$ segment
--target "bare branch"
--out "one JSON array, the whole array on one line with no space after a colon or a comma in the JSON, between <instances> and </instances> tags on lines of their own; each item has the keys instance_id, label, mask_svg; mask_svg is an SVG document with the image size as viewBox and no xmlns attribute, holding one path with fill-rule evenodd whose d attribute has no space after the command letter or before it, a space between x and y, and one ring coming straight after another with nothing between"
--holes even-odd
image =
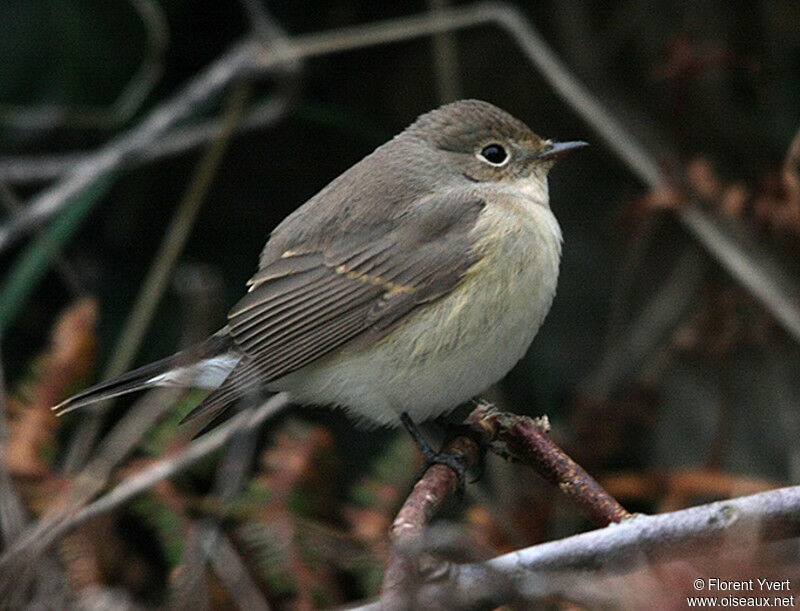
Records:
<instances>
[{"instance_id":1,"label":"bare branch","mask_svg":"<svg viewBox=\"0 0 800 611\"><path fill-rule=\"evenodd\" d=\"M258 47L254 42L241 43L225 54L168 101L156 108L136 127L114 139L79 163L63 180L32 199L23 211L16 215L4 226L0 228L0 252L8 247L17 239L62 209L71 199L96 181L119 167L159 138L180 121L189 117L199 108L221 92L235 79L252 73L260 67Z\"/></svg>"},{"instance_id":2,"label":"bare branch","mask_svg":"<svg viewBox=\"0 0 800 611\"><path fill-rule=\"evenodd\" d=\"M80 106L68 106L48 103L34 106L24 105L0 105L0 122L10 127L18 129L46 130L58 127L69 127L85 129L111 129L123 124L137 112L157 82L163 70L163 59L168 43L168 30L166 17L160 4L154 0L129 0L131 7L140 18L144 26L146 35L145 51L139 66L114 102L106 107Z\"/></svg>"},{"instance_id":3,"label":"bare branch","mask_svg":"<svg viewBox=\"0 0 800 611\"><path fill-rule=\"evenodd\" d=\"M223 109L220 130L199 161L178 207L166 232L124 327L103 377L109 379L122 374L131 364L139 348L157 306L168 284L170 273L177 261L189 236L195 220L221 162L233 129L250 94L249 87L241 85L230 92ZM81 421L69 450L65 468L67 472L75 471L83 465L99 431L108 401L102 403L91 415Z\"/></svg>"},{"instance_id":4,"label":"bare branch","mask_svg":"<svg viewBox=\"0 0 800 611\"><path fill-rule=\"evenodd\" d=\"M724 267L736 279L772 314L781 325L796 341L800 341L800 290L794 279L770 252L760 246L752 236L742 228L713 217L697 206L691 206L679 211L679 219Z\"/></svg>"},{"instance_id":5,"label":"bare branch","mask_svg":"<svg viewBox=\"0 0 800 611\"><path fill-rule=\"evenodd\" d=\"M464 7L438 10L433 13L296 37L257 53L255 43L242 43L226 54L170 101L153 111L140 125L104 147L77 166L66 180L33 199L26 210L5 227L0 228L0 252L33 227L59 210L68 199L85 188L95 180L128 161L226 86L233 79L251 71L266 70L307 58L400 41L492 23L510 34L528 60L538 69L553 88L600 136L642 181L655 190L667 182L654 157L569 70L519 11L506 5L490 2ZM709 214L694 206L678 212L680 220L723 266L764 305L796 340L800 340L800 309L796 306L800 289L773 257L766 253L755 257L736 235L717 226Z\"/></svg>"},{"instance_id":6,"label":"bare branch","mask_svg":"<svg viewBox=\"0 0 800 611\"><path fill-rule=\"evenodd\" d=\"M512 552L481 563L442 565L428 580L406 590L410 597L406 602L425 608L434 601L446 601L446 608L473 608L477 605L496 606L515 600L539 600L546 596L557 595L573 600L591 601L595 604L613 602L615 597L602 593L600 578L614 578L619 589L626 573L640 570L653 563L660 563L693 556L709 556L724 549L734 552L755 546L770 551L772 542L792 540L800 535L800 485L652 516L640 516L604 528ZM379 608L389 600L385 596L381 600L357 608L362 610ZM424 546L416 545L415 553L424 554Z\"/></svg>"},{"instance_id":7,"label":"bare branch","mask_svg":"<svg viewBox=\"0 0 800 611\"><path fill-rule=\"evenodd\" d=\"M418 546L423 537L425 528L446 499L457 490L459 483L457 474L448 466L434 463L416 484L398 513L390 530L393 548L384 577L382 589L384 595L391 601L390 608L404 608L408 597L414 595L409 589L416 581L419 568L418 558L409 554L409 550ZM448 443L443 451L453 455L460 455L465 471L477 464L481 457L479 445L475 440L464 436L459 436Z\"/></svg>"},{"instance_id":8,"label":"bare branch","mask_svg":"<svg viewBox=\"0 0 800 611\"><path fill-rule=\"evenodd\" d=\"M52 180L70 172L75 166L84 162L92 153L91 151L73 151L73 152L28 156L0 157L0 181L11 183L25 183ZM177 155L199 146L209 141L219 132L221 125L220 120L212 119L184 127L177 128L172 132L152 142L139 153L126 162L121 163L121 167L137 167L145 163L155 161ZM289 106L289 96L284 93L280 93L254 105L244 113L241 120L234 129L234 134L257 129L273 124L286 114Z\"/></svg>"},{"instance_id":9,"label":"bare branch","mask_svg":"<svg viewBox=\"0 0 800 611\"><path fill-rule=\"evenodd\" d=\"M465 422L489 438L492 451L501 455L514 458L533 468L543 477L556 486L590 518L600 527L632 517L614 498L547 436L549 425L546 418L535 420L529 417L500 411L490 404L482 404L471 413Z\"/></svg>"},{"instance_id":10,"label":"bare branch","mask_svg":"<svg viewBox=\"0 0 800 611\"><path fill-rule=\"evenodd\" d=\"M492 451L506 458L514 458L533 468L546 479L554 484L598 524L603 525L627 519L631 515L590 476L545 435L546 426L528 417L502 412L487 403L480 403L464 422L484 439ZM414 597L413 587L419 583L418 573L438 570L443 563L432 561L427 563L416 554L425 539L425 529L446 498L458 488L457 474L449 467L437 464L430 467L417 483L399 511L390 531L393 548L384 578L382 590L392 606L405 605ZM481 461L481 448L476 440L467 436L458 436L445 447L446 452L460 457L465 470Z\"/></svg>"},{"instance_id":11,"label":"bare branch","mask_svg":"<svg viewBox=\"0 0 800 611\"><path fill-rule=\"evenodd\" d=\"M535 546L500 556L486 563L486 567L502 572L573 569L607 569L621 570L643 560L665 560L708 551L711 546L726 542L765 543L800 536L800 485L652 516L642 516L602 529Z\"/></svg>"},{"instance_id":12,"label":"bare branch","mask_svg":"<svg viewBox=\"0 0 800 611\"><path fill-rule=\"evenodd\" d=\"M65 515L59 513L42 521L35 527L22 534L0 557L0 576L20 559L26 559L29 563L57 539L77 526L96 516L112 510L161 481L173 476L224 445L237 432L255 429L290 403L287 393L278 393L257 409L243 412L191 443L179 453L156 462L140 472L129 477L107 493L79 511ZM0 592L11 585L0 578Z\"/></svg>"}]
</instances>

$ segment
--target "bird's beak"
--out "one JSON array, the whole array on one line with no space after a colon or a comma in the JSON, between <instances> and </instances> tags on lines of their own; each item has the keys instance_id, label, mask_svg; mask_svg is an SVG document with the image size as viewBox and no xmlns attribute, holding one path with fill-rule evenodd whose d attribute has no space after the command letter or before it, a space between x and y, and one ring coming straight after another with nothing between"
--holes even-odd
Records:
<instances>
[{"instance_id":1,"label":"bird's beak","mask_svg":"<svg viewBox=\"0 0 800 611\"><path fill-rule=\"evenodd\" d=\"M568 142L550 142L538 156L539 159L550 160L556 160L561 158L574 149L588 146L588 143L583 141L570 141Z\"/></svg>"}]
</instances>

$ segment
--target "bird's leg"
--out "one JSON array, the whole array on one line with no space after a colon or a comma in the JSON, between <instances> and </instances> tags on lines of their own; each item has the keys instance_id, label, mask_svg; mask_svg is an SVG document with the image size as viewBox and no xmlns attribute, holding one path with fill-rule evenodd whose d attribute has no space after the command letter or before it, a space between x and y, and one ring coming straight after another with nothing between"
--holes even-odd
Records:
<instances>
[{"instance_id":1,"label":"bird's leg","mask_svg":"<svg viewBox=\"0 0 800 611\"><path fill-rule=\"evenodd\" d=\"M400 420L409 433L420 450L423 456L425 463L416 480L420 479L431 465L436 464L442 464L451 468L457 474L459 493L463 494L465 477L465 468L462 461L464 457L461 453L436 452L428 443L423 436L416 425L407 413L403 412L400 416Z\"/></svg>"},{"instance_id":2,"label":"bird's leg","mask_svg":"<svg viewBox=\"0 0 800 611\"><path fill-rule=\"evenodd\" d=\"M473 440L477 444L479 451L479 456L476 468L476 477L469 483L474 483L481 479L485 469L486 456L488 447L488 440L484 434L467 424L451 420L448 416L444 415L436 418L434 422L445 431L445 437L443 443L443 447L453 439L459 436L463 436Z\"/></svg>"}]
</instances>

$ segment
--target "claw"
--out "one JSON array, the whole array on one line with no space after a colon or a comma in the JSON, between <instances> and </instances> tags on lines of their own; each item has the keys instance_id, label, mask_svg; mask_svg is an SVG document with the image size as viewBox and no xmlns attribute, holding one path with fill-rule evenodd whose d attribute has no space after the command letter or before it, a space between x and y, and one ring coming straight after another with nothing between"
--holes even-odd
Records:
<instances>
[{"instance_id":1,"label":"claw","mask_svg":"<svg viewBox=\"0 0 800 611\"><path fill-rule=\"evenodd\" d=\"M421 479L430 466L437 464L442 464L451 468L455 473L458 479L457 495L462 498L465 492L466 470L463 453L458 452L452 453L442 451L438 452L434 451L422 435L407 413L403 412L400 417L401 422L409 432L422 454L425 462L424 466L415 478L415 483ZM465 425L448 426L449 431L456 433L449 435L445 443L459 435L465 435L477 440L480 450L480 460L477 478L469 483L477 482L483 472L486 452L486 443L477 432Z\"/></svg>"},{"instance_id":2,"label":"claw","mask_svg":"<svg viewBox=\"0 0 800 611\"><path fill-rule=\"evenodd\" d=\"M428 456L423 451L425 462L422 468L415 477L415 484L421 479L430 467L436 464L441 464L447 466L455 472L458 481L456 493L459 498L463 498L465 492L466 470L463 462L464 458L463 454L459 452L454 453L440 452L434 452Z\"/></svg>"},{"instance_id":3,"label":"claw","mask_svg":"<svg viewBox=\"0 0 800 611\"><path fill-rule=\"evenodd\" d=\"M444 417L440 417L436 419L436 423L444 429L446 434L444 445L456 437L463 436L470 438L478 445L479 451L479 457L478 462L475 468L476 472L474 479L470 480L469 483L476 483L482 478L485 468L488 445L485 435L466 424L462 423L453 422Z\"/></svg>"}]
</instances>

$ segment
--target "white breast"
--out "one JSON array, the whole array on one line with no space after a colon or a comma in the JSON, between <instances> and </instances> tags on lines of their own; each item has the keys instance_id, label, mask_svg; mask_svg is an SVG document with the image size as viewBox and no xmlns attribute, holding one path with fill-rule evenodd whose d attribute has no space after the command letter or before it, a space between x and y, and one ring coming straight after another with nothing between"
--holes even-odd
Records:
<instances>
[{"instance_id":1,"label":"white breast","mask_svg":"<svg viewBox=\"0 0 800 611\"><path fill-rule=\"evenodd\" d=\"M492 197L475 227L476 247L483 257L450 294L414 312L379 343L352 351L344 349L272 383L270 388L289 391L295 400L305 403L342 405L368 424L395 424L400 412L406 411L415 420L424 420L448 411L481 392L503 377L526 352L549 309L555 293L561 249L561 230L548 206L529 200L530 194L509 190L503 198Z\"/></svg>"}]
</instances>

